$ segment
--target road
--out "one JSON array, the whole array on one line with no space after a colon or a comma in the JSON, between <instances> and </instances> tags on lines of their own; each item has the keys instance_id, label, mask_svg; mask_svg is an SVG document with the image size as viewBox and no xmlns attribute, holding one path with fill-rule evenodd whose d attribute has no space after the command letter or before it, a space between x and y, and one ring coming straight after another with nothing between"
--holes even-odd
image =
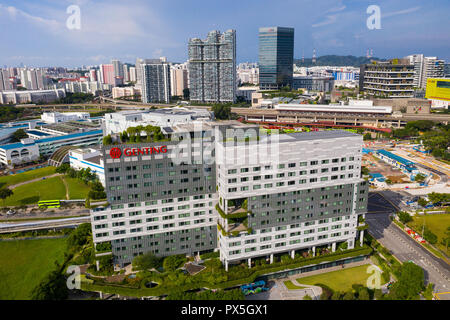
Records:
<instances>
[{"instance_id":1,"label":"road","mask_svg":"<svg viewBox=\"0 0 450 320\"><path fill-rule=\"evenodd\" d=\"M367 213L366 220L369 226L369 232L384 246L402 262L412 261L424 269L426 282L430 282L435 284L435 292L446 292L450 291L450 266L446 263L429 252L413 239L401 230L389 219L389 215L397 210L390 202L386 201L386 211L375 213ZM391 204L391 210L389 212L387 203ZM374 198L378 201L380 199Z\"/></svg>"},{"instance_id":2,"label":"road","mask_svg":"<svg viewBox=\"0 0 450 320\"><path fill-rule=\"evenodd\" d=\"M0 223L0 233L18 232L35 230L56 228L76 226L83 223L90 223L90 217L88 216L86 217L81 217L58 219L45 220L41 220L22 222Z\"/></svg>"}]
</instances>

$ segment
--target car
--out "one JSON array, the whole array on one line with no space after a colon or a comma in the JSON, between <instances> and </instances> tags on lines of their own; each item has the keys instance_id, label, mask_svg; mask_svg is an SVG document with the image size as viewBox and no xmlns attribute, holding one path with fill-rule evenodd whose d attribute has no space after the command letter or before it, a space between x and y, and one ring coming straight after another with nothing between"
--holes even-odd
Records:
<instances>
[{"instance_id":1,"label":"car","mask_svg":"<svg viewBox=\"0 0 450 320\"><path fill-rule=\"evenodd\" d=\"M14 215L16 212L13 210L8 210L7 213L7 215Z\"/></svg>"}]
</instances>

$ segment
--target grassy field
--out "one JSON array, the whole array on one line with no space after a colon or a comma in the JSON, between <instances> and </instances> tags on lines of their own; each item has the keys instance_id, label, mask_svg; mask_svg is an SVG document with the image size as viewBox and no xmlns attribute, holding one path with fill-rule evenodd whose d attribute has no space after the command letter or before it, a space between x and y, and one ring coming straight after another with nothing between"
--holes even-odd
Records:
<instances>
[{"instance_id":1,"label":"grassy field","mask_svg":"<svg viewBox=\"0 0 450 320\"><path fill-rule=\"evenodd\" d=\"M59 177L55 177L26 184L13 189L14 194L10 197L5 200L5 206L18 206L30 204L34 204L41 200L58 200L65 199L66 189L61 177L57 176Z\"/></svg>"},{"instance_id":2,"label":"grassy field","mask_svg":"<svg viewBox=\"0 0 450 320\"><path fill-rule=\"evenodd\" d=\"M438 242L434 245L450 256L450 250L447 250L444 245L441 244L442 239L446 237L445 232L450 225L450 214L431 214L429 215L415 215L412 222L408 223L409 226L414 229L418 232L422 231L423 222L425 222L425 226L438 237Z\"/></svg>"},{"instance_id":3,"label":"grassy field","mask_svg":"<svg viewBox=\"0 0 450 320\"><path fill-rule=\"evenodd\" d=\"M55 173L56 168L52 166L48 166L43 168L32 170L26 172L13 175L1 176L0 179L0 187L3 187L13 185L30 180L31 180L45 176L47 176Z\"/></svg>"},{"instance_id":4,"label":"grassy field","mask_svg":"<svg viewBox=\"0 0 450 320\"><path fill-rule=\"evenodd\" d=\"M31 292L40 281L51 271L55 268L54 261L62 262L64 253L66 246L66 239L62 238L60 239L19 240L15 241L4 241L0 242L0 300L30 299Z\"/></svg>"},{"instance_id":5,"label":"grassy field","mask_svg":"<svg viewBox=\"0 0 450 320\"><path fill-rule=\"evenodd\" d=\"M321 274L295 279L299 284L312 285L319 284L323 284L327 286L336 291L347 291L351 289L353 284L360 284L366 286L368 277L372 274L366 273L366 272L369 265L363 265L361 266L353 267Z\"/></svg>"},{"instance_id":6,"label":"grassy field","mask_svg":"<svg viewBox=\"0 0 450 320\"><path fill-rule=\"evenodd\" d=\"M67 183L69 190L69 198L72 199L84 199L88 196L87 195L90 190L89 186L84 183L81 181L75 178L70 178L66 176L64 178Z\"/></svg>"}]
</instances>

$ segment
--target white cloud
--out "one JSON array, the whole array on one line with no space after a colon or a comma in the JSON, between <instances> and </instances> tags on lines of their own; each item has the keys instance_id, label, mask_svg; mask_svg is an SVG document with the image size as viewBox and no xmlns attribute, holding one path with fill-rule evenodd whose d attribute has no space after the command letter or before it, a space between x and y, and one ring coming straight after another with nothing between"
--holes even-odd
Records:
<instances>
[{"instance_id":1,"label":"white cloud","mask_svg":"<svg viewBox=\"0 0 450 320\"><path fill-rule=\"evenodd\" d=\"M382 19L383 18L390 17L398 15L406 14L414 12L420 9L421 7L419 6L417 7L415 7L398 11L387 13L385 13L381 12Z\"/></svg>"},{"instance_id":2,"label":"white cloud","mask_svg":"<svg viewBox=\"0 0 450 320\"><path fill-rule=\"evenodd\" d=\"M340 6L342 7L338 7L332 8L325 12L328 12L326 13L335 12L339 12L344 10L345 8L346 10L346 6L344 5Z\"/></svg>"},{"instance_id":3,"label":"white cloud","mask_svg":"<svg viewBox=\"0 0 450 320\"><path fill-rule=\"evenodd\" d=\"M57 30L63 25L57 21L53 19L48 19L38 16L30 14L24 11L12 6L4 6L0 4L0 12L6 12L12 20L16 21L19 19L24 18L33 23L46 28L50 28L53 32Z\"/></svg>"},{"instance_id":4,"label":"white cloud","mask_svg":"<svg viewBox=\"0 0 450 320\"><path fill-rule=\"evenodd\" d=\"M315 24L312 25L313 28L318 27L319 27L335 23L337 20L337 15L328 15L326 20L319 23Z\"/></svg>"}]
</instances>

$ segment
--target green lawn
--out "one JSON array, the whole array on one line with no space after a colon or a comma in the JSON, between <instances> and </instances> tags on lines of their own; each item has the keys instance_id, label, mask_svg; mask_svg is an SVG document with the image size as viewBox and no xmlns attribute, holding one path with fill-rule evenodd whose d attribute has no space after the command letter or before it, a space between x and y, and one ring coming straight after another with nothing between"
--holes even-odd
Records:
<instances>
[{"instance_id":1,"label":"green lawn","mask_svg":"<svg viewBox=\"0 0 450 320\"><path fill-rule=\"evenodd\" d=\"M441 244L442 239L445 238L445 232L448 227L450 227L450 214L433 214L429 215L415 215L412 222L408 223L409 226L418 232L422 232L423 221L425 222L425 226L438 237L438 242L434 245L439 248L448 255L450 255L450 249L446 250L445 246Z\"/></svg>"},{"instance_id":2,"label":"green lawn","mask_svg":"<svg viewBox=\"0 0 450 320\"><path fill-rule=\"evenodd\" d=\"M0 242L0 300L7 300L30 299L31 292L40 281L51 271L55 269L54 261L62 262L66 245L66 239L62 238L60 239L19 240L15 241L4 241Z\"/></svg>"},{"instance_id":3,"label":"green lawn","mask_svg":"<svg viewBox=\"0 0 450 320\"><path fill-rule=\"evenodd\" d=\"M363 265L361 266L353 267L321 274L295 279L300 284L312 285L319 284L323 284L329 287L335 291L347 291L351 289L353 284L359 284L367 286L367 279L371 274L366 272L369 265ZM380 282L383 284L383 281Z\"/></svg>"},{"instance_id":4,"label":"green lawn","mask_svg":"<svg viewBox=\"0 0 450 320\"><path fill-rule=\"evenodd\" d=\"M1 176L0 179L0 187L3 187L12 185L20 183L26 181L31 180L45 176L47 176L55 173L56 168L52 166L42 168L33 170L13 175Z\"/></svg>"},{"instance_id":5,"label":"green lawn","mask_svg":"<svg viewBox=\"0 0 450 320\"><path fill-rule=\"evenodd\" d=\"M69 190L69 198L72 199L84 199L86 198L89 191L90 191L90 187L81 181L75 178L70 178L66 176L64 178L67 183Z\"/></svg>"},{"instance_id":6,"label":"green lawn","mask_svg":"<svg viewBox=\"0 0 450 320\"><path fill-rule=\"evenodd\" d=\"M5 200L5 206L18 206L30 204L34 204L41 200L64 200L66 193L66 188L60 176L55 177L26 184L13 189L14 194L10 197Z\"/></svg>"},{"instance_id":7,"label":"green lawn","mask_svg":"<svg viewBox=\"0 0 450 320\"><path fill-rule=\"evenodd\" d=\"M292 290L305 289L306 287L298 285L299 284L295 284L291 281L289 280L285 281L284 282L285 286L290 290Z\"/></svg>"}]
</instances>

